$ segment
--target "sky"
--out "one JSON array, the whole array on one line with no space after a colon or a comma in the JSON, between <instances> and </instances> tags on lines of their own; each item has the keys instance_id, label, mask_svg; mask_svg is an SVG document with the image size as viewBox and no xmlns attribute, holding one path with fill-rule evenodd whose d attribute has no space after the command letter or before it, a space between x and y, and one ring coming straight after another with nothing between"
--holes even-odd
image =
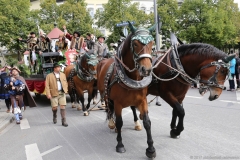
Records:
<instances>
[{"instance_id":1,"label":"sky","mask_svg":"<svg viewBox=\"0 0 240 160\"><path fill-rule=\"evenodd\" d=\"M234 3L238 3L238 8L240 8L240 0L234 0Z\"/></svg>"}]
</instances>

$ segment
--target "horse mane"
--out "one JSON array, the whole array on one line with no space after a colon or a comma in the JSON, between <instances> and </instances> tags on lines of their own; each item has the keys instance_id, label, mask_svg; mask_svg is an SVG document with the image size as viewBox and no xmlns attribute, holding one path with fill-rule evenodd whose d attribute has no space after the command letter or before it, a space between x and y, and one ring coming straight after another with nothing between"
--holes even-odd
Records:
<instances>
[{"instance_id":1,"label":"horse mane","mask_svg":"<svg viewBox=\"0 0 240 160\"><path fill-rule=\"evenodd\" d=\"M178 52L180 57L186 56L187 55L191 55L193 54L201 56L203 58L207 58L220 59L226 56L226 53L209 44L201 43L193 43L191 44L185 44L178 47Z\"/></svg>"},{"instance_id":2,"label":"horse mane","mask_svg":"<svg viewBox=\"0 0 240 160\"><path fill-rule=\"evenodd\" d=\"M127 38L121 43L124 43L122 48L121 55L122 56L124 56L127 52L129 49L131 41L132 33L128 35Z\"/></svg>"}]
</instances>

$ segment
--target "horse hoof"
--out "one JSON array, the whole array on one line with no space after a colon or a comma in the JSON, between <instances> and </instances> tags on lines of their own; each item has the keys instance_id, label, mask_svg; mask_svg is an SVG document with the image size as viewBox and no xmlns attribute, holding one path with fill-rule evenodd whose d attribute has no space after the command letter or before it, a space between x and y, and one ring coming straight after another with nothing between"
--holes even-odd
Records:
<instances>
[{"instance_id":1,"label":"horse hoof","mask_svg":"<svg viewBox=\"0 0 240 160\"><path fill-rule=\"evenodd\" d=\"M137 120L135 123L135 130L139 131L142 130L142 127L139 121Z\"/></svg>"},{"instance_id":2,"label":"horse hoof","mask_svg":"<svg viewBox=\"0 0 240 160\"><path fill-rule=\"evenodd\" d=\"M125 153L126 151L124 147L124 146L120 147L116 147L116 152L121 153Z\"/></svg>"},{"instance_id":3,"label":"horse hoof","mask_svg":"<svg viewBox=\"0 0 240 160\"><path fill-rule=\"evenodd\" d=\"M79 111L83 109L80 107L77 108L78 112Z\"/></svg>"},{"instance_id":4,"label":"horse hoof","mask_svg":"<svg viewBox=\"0 0 240 160\"><path fill-rule=\"evenodd\" d=\"M142 127L140 126L135 126L135 130L140 131L142 130Z\"/></svg>"},{"instance_id":5,"label":"horse hoof","mask_svg":"<svg viewBox=\"0 0 240 160\"><path fill-rule=\"evenodd\" d=\"M93 104L96 104L96 101L94 99Z\"/></svg>"},{"instance_id":6,"label":"horse hoof","mask_svg":"<svg viewBox=\"0 0 240 160\"><path fill-rule=\"evenodd\" d=\"M178 135L173 131L175 130L171 130L170 133L170 137L173 138L177 139L180 138L180 135Z\"/></svg>"},{"instance_id":7,"label":"horse hoof","mask_svg":"<svg viewBox=\"0 0 240 160\"><path fill-rule=\"evenodd\" d=\"M149 152L147 149L146 151L146 156L149 158L155 158L156 156L156 152L155 151L153 152Z\"/></svg>"},{"instance_id":8,"label":"horse hoof","mask_svg":"<svg viewBox=\"0 0 240 160\"><path fill-rule=\"evenodd\" d=\"M110 118L108 125L108 126L110 129L114 129L115 128L115 124L113 120L111 119Z\"/></svg>"},{"instance_id":9,"label":"horse hoof","mask_svg":"<svg viewBox=\"0 0 240 160\"><path fill-rule=\"evenodd\" d=\"M89 114L89 112L85 111L84 114L84 116L88 116Z\"/></svg>"},{"instance_id":10,"label":"horse hoof","mask_svg":"<svg viewBox=\"0 0 240 160\"><path fill-rule=\"evenodd\" d=\"M77 107L73 105L72 108L76 108Z\"/></svg>"}]
</instances>

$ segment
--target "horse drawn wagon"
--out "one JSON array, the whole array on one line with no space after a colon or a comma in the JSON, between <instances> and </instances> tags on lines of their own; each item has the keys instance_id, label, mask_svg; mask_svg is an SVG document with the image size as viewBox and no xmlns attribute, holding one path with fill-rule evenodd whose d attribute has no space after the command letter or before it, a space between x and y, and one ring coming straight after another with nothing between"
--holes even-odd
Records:
<instances>
[{"instance_id":1,"label":"horse drawn wagon","mask_svg":"<svg viewBox=\"0 0 240 160\"><path fill-rule=\"evenodd\" d=\"M45 52L40 55L40 63L38 69L37 74L31 74L29 78L25 78L27 84L30 91L35 93L35 94L38 98L41 94L45 94L45 79L47 75L48 74L52 72L53 72L53 65L55 62L59 62L64 60L65 58L58 52Z\"/></svg>"}]
</instances>

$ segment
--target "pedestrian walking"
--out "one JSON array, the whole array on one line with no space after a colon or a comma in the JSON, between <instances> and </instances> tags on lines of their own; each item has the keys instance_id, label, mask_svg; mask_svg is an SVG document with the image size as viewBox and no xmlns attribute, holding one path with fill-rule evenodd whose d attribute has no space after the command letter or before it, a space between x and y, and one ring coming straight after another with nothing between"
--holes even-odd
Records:
<instances>
[{"instance_id":1,"label":"pedestrian walking","mask_svg":"<svg viewBox=\"0 0 240 160\"><path fill-rule=\"evenodd\" d=\"M230 86L228 90L226 91L235 91L235 85L234 81L235 71L236 60L234 57L230 62L230 71L231 75L229 79L229 86Z\"/></svg>"},{"instance_id":2,"label":"pedestrian walking","mask_svg":"<svg viewBox=\"0 0 240 160\"><path fill-rule=\"evenodd\" d=\"M4 67L0 69L0 79L1 81L0 86L1 84L0 89L0 99L4 99L5 101L5 105L6 103L7 111L5 112L9 113L10 112L10 108L11 104L10 95L6 89L4 87L6 77L7 79L8 77L7 69L11 68L12 67L4 66Z\"/></svg>"},{"instance_id":3,"label":"pedestrian walking","mask_svg":"<svg viewBox=\"0 0 240 160\"><path fill-rule=\"evenodd\" d=\"M50 99L52 108L53 116L53 123L56 124L57 122L57 114L58 106L60 106L60 111L62 119L62 125L66 127L68 126L67 122L66 121L66 109L65 111L66 103L66 95L64 94L68 93L68 86L65 74L61 72L60 73L61 68L60 64L56 63L54 63L53 68L54 66L54 71L51 73L47 75L46 80L46 88L45 86L47 98Z\"/></svg>"}]
</instances>

